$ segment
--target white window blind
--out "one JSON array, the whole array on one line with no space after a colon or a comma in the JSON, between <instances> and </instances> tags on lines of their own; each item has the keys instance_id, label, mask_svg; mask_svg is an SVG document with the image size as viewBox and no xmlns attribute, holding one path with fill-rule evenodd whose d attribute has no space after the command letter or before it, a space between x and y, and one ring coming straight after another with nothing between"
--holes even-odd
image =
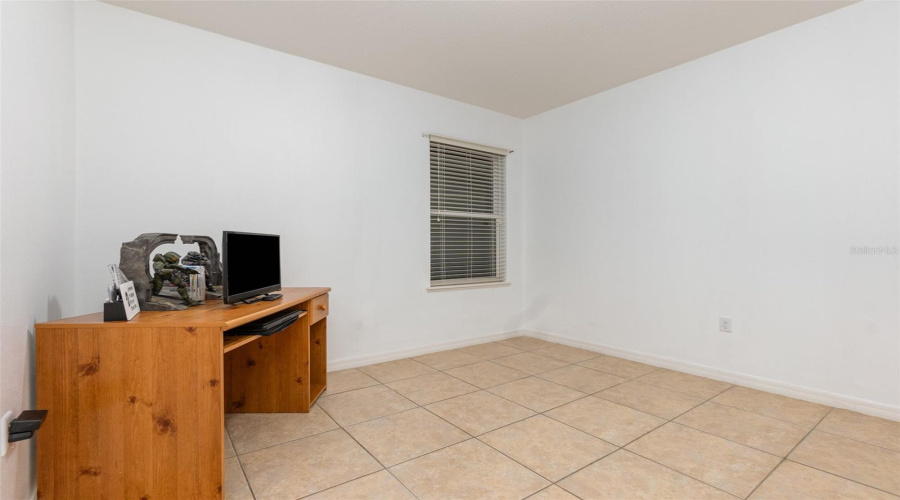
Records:
<instances>
[{"instance_id":1,"label":"white window blind","mask_svg":"<svg viewBox=\"0 0 900 500\"><path fill-rule=\"evenodd\" d=\"M465 147L461 141L451 140L443 141L435 136L430 137L431 286L437 286L503 282L506 277L505 224L505 175L506 151L489 147Z\"/></svg>"}]
</instances>

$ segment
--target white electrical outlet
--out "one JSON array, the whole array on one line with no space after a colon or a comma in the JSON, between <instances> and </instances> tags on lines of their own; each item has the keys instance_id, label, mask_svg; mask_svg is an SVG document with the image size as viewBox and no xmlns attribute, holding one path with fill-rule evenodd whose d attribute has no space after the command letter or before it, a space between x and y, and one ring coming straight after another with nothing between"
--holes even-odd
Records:
<instances>
[{"instance_id":1,"label":"white electrical outlet","mask_svg":"<svg viewBox=\"0 0 900 500\"><path fill-rule=\"evenodd\" d=\"M0 456L5 456L9 448L8 435L9 437L9 427L10 423L14 418L13 411L8 411L0 420Z\"/></svg>"},{"instance_id":2,"label":"white electrical outlet","mask_svg":"<svg viewBox=\"0 0 900 500\"><path fill-rule=\"evenodd\" d=\"M719 320L719 330L722 332L732 332L732 318L720 317Z\"/></svg>"}]
</instances>

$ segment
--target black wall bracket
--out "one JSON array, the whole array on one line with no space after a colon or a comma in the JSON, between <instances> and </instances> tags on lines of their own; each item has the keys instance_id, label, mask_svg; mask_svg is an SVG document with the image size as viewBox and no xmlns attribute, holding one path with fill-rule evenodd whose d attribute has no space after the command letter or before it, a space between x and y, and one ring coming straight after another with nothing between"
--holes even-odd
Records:
<instances>
[{"instance_id":1,"label":"black wall bracket","mask_svg":"<svg viewBox=\"0 0 900 500\"><path fill-rule=\"evenodd\" d=\"M9 427L8 442L10 443L30 439L39 428L41 427L47 416L49 410L27 410L22 412L19 416L10 422Z\"/></svg>"}]
</instances>

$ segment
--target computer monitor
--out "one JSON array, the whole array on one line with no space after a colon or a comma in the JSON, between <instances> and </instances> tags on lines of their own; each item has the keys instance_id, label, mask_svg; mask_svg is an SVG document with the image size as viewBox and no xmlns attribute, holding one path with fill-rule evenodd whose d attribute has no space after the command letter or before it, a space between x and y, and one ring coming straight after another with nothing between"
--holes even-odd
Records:
<instances>
[{"instance_id":1,"label":"computer monitor","mask_svg":"<svg viewBox=\"0 0 900 500\"><path fill-rule=\"evenodd\" d=\"M281 290L280 247L280 236L277 235L223 231L223 264L224 270L223 299L225 303L232 304L253 297Z\"/></svg>"}]
</instances>

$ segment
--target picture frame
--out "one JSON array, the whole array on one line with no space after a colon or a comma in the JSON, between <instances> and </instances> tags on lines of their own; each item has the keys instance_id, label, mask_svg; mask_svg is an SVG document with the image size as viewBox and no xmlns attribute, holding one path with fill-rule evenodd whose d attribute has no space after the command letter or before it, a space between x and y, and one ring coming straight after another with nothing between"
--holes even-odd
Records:
<instances>
[{"instance_id":1,"label":"picture frame","mask_svg":"<svg viewBox=\"0 0 900 500\"><path fill-rule=\"evenodd\" d=\"M120 284L120 293L124 307L127 320L131 320L141 311L133 281L128 281Z\"/></svg>"}]
</instances>

